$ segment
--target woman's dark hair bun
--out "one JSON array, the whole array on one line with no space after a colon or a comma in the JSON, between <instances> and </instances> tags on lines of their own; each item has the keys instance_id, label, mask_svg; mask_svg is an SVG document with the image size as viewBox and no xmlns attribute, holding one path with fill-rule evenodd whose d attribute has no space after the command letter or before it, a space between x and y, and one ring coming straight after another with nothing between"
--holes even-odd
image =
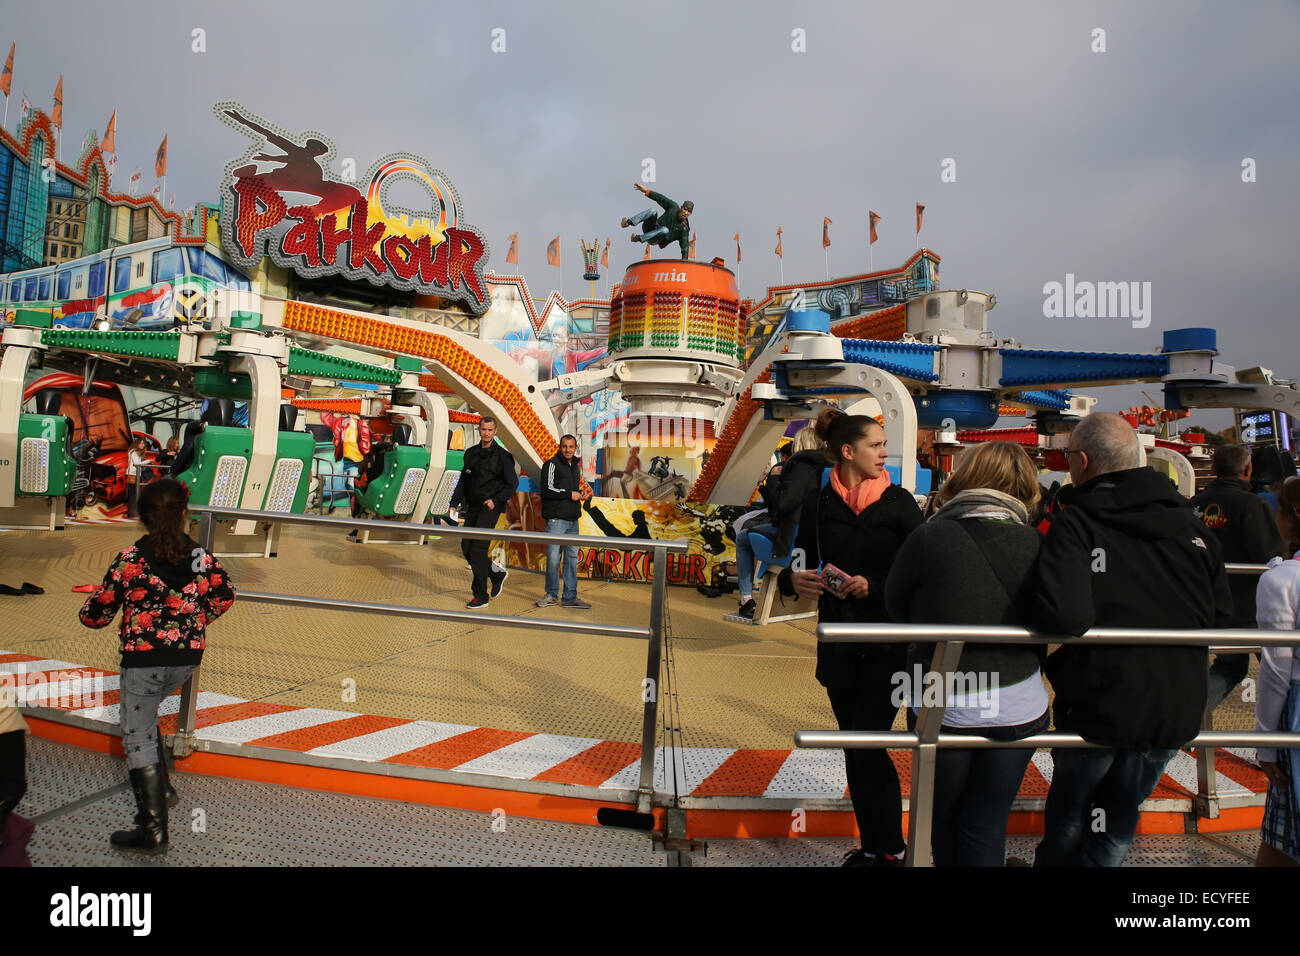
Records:
<instances>
[{"instance_id":1,"label":"woman's dark hair bun","mask_svg":"<svg viewBox=\"0 0 1300 956\"><path fill-rule=\"evenodd\" d=\"M823 443L828 443L832 429L836 420L844 416L844 412L837 408L830 407L823 410L818 416L814 424L815 435Z\"/></svg>"}]
</instances>

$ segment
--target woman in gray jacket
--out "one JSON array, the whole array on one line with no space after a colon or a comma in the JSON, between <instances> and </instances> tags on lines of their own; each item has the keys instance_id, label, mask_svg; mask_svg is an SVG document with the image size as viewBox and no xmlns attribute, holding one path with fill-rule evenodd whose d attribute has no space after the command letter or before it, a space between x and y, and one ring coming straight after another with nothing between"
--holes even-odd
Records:
<instances>
[{"instance_id":1,"label":"woman in gray jacket","mask_svg":"<svg viewBox=\"0 0 1300 956\"><path fill-rule=\"evenodd\" d=\"M892 567L885 589L885 603L892 620L914 623L1027 626L1033 619L1034 568L1041 536L1027 524L1040 496L1034 465L1023 448L1005 441L976 446L962 455L957 469L936 495L939 511L906 539ZM952 680L930 672L934 644L912 645L905 673L899 675L894 692L911 707L909 724L921 705L940 703L939 688L951 691L944 713L942 733L981 735L1009 741L1045 731L1049 723L1047 693L1040 674L1044 646L972 643L965 646ZM1007 819L1033 751L1027 749L939 750L932 826L934 863L940 866L1004 866Z\"/></svg>"}]
</instances>

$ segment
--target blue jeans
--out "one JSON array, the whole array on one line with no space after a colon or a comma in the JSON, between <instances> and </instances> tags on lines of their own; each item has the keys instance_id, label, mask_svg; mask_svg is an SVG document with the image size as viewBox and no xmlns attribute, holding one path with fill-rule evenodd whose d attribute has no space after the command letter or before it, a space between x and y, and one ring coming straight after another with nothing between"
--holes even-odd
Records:
<instances>
[{"instance_id":1,"label":"blue jeans","mask_svg":"<svg viewBox=\"0 0 1300 956\"><path fill-rule=\"evenodd\" d=\"M560 584L560 568L561 550L564 556L563 593L559 599L564 602L573 601L577 596L577 569L579 549L577 545L569 546L550 543L547 547L547 561L545 575L546 594L556 599ZM551 534L578 534L579 520L556 519L546 519L546 533Z\"/></svg>"},{"instance_id":2,"label":"blue jeans","mask_svg":"<svg viewBox=\"0 0 1300 956\"><path fill-rule=\"evenodd\" d=\"M1035 866L1119 866L1131 845L1139 818L1139 805L1151 795L1165 767L1178 751L1174 750L1153 750L1146 753L1125 749L1073 749L1059 748L1052 751L1054 770L1046 805L1044 839L1038 846Z\"/></svg>"},{"instance_id":3,"label":"blue jeans","mask_svg":"<svg viewBox=\"0 0 1300 956\"><path fill-rule=\"evenodd\" d=\"M641 238L645 241L650 241L666 235L668 231L666 227L658 224L658 210L650 208L628 217L629 224L640 224L650 219L650 226Z\"/></svg>"},{"instance_id":4,"label":"blue jeans","mask_svg":"<svg viewBox=\"0 0 1300 956\"><path fill-rule=\"evenodd\" d=\"M756 560L749 535L756 532L762 534L774 543L779 535L779 530L773 524L757 524L746 527L736 538L736 556L738 576L738 586L740 593L752 595L755 584Z\"/></svg>"},{"instance_id":5,"label":"blue jeans","mask_svg":"<svg viewBox=\"0 0 1300 956\"><path fill-rule=\"evenodd\" d=\"M1006 862L1006 832L1009 815L1033 752L1028 749L964 749L946 748L938 751L932 817L932 847L935 866L1004 867ZM1039 719L1017 726L943 728L944 733L967 734L1009 741L1045 731L1051 722L1046 712ZM908 709L908 727L914 729L917 717Z\"/></svg>"}]
</instances>

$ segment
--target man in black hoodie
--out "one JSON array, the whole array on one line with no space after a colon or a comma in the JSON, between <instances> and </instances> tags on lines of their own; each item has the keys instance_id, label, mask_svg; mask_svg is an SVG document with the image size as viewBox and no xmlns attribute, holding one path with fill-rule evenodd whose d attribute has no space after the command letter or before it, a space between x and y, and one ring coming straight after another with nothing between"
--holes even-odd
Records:
<instances>
[{"instance_id":1,"label":"man in black hoodie","mask_svg":"<svg viewBox=\"0 0 1300 956\"><path fill-rule=\"evenodd\" d=\"M1253 473L1250 450L1240 445L1223 445L1215 449L1212 466L1216 478L1190 501L1198 516L1222 546L1225 562L1265 564L1274 556L1287 557L1286 547L1268 503L1253 493L1250 486ZM1248 673L1249 661L1248 653L1217 654L1209 673L1209 699L1211 708L1216 708ZM1234 609L1233 628L1256 628L1256 609L1255 592L1260 579L1252 573L1229 576Z\"/></svg>"},{"instance_id":2,"label":"man in black hoodie","mask_svg":"<svg viewBox=\"0 0 1300 956\"><path fill-rule=\"evenodd\" d=\"M1036 621L1043 632L1078 636L1095 626L1193 630L1231 625L1232 605L1221 548L1168 478L1143 465L1138 433L1116 414L1090 414L1074 430L1066 455L1076 492L1052 524L1040 551ZM1046 672L1055 690L1054 714L1056 730L1077 733L1102 749L1054 749L1054 771L1046 806L1045 834L1036 858L1036 866L1119 866L1135 834L1141 803L1149 796L1179 747L1199 732L1207 697L1207 653L1204 646L1154 644L1078 645L1067 640L1047 661Z\"/></svg>"}]
</instances>

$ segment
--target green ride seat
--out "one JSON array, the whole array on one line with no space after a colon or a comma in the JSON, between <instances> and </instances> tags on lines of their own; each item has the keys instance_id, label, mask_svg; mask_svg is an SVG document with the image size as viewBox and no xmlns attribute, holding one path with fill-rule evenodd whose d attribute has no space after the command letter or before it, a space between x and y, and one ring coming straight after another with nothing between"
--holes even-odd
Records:
<instances>
[{"instance_id":1,"label":"green ride seat","mask_svg":"<svg viewBox=\"0 0 1300 956\"><path fill-rule=\"evenodd\" d=\"M397 445L384 455L384 469L379 476L369 481L366 487L358 493L359 504L367 511L382 517L409 517L413 511L430 465L431 457L429 451L421 446Z\"/></svg>"},{"instance_id":2,"label":"green ride seat","mask_svg":"<svg viewBox=\"0 0 1300 956\"><path fill-rule=\"evenodd\" d=\"M207 424L195 439L193 464L177 477L189 487L192 503L237 508L243 499L253 441L251 429ZM311 463L315 447L314 438L309 432L277 432L276 458L266 490L254 507L266 511L281 513L304 513L311 475Z\"/></svg>"},{"instance_id":3,"label":"green ride seat","mask_svg":"<svg viewBox=\"0 0 1300 956\"><path fill-rule=\"evenodd\" d=\"M68 420L60 415L20 413L18 430L18 466L16 470L16 494L23 496L59 496L69 494L76 475L76 462L67 452L69 429Z\"/></svg>"}]
</instances>

